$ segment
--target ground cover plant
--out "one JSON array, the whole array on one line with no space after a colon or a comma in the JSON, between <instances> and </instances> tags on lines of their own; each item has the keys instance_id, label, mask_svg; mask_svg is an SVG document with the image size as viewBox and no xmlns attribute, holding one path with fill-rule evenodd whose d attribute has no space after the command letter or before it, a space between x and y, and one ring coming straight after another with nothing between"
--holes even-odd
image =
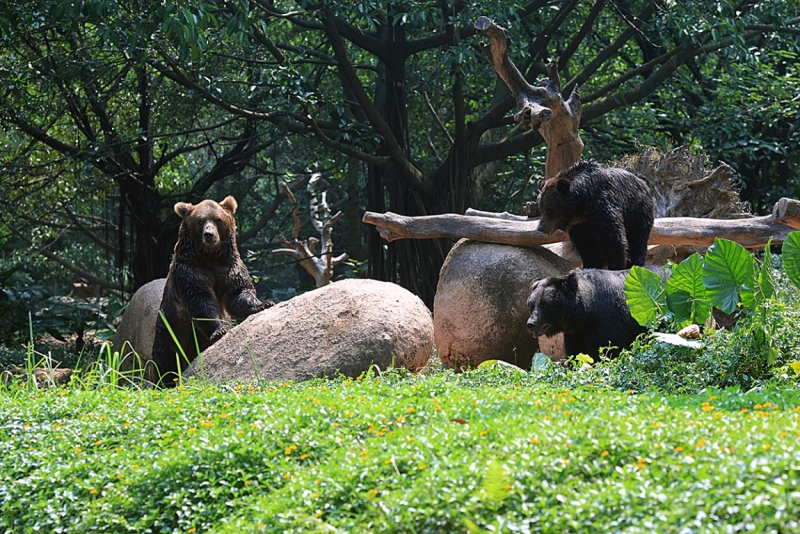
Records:
<instances>
[{"instance_id":1,"label":"ground cover plant","mask_svg":"<svg viewBox=\"0 0 800 534\"><path fill-rule=\"evenodd\" d=\"M768 387L745 394L736 389L684 395L641 394L604 387L602 373L592 370L577 374L583 383L567 389L502 364L457 375L449 371L417 376L399 372L368 375L357 380L342 379L302 383L211 386L192 381L172 391L74 387L34 390L21 383L2 389L0 401L0 530L12 532L313 532L444 532L611 531L646 532L792 531L800 528L794 511L800 506L799 475L800 396L796 389Z\"/></svg>"}]
</instances>

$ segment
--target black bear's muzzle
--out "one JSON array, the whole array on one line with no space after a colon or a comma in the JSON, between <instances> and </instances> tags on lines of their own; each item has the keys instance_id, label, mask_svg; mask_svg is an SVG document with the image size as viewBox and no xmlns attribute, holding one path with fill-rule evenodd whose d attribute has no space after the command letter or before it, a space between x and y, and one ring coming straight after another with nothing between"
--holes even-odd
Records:
<instances>
[{"instance_id":1,"label":"black bear's muzzle","mask_svg":"<svg viewBox=\"0 0 800 534\"><path fill-rule=\"evenodd\" d=\"M547 325L537 325L536 322L529 320L527 323L527 328L534 337L538 337L544 334L547 329Z\"/></svg>"}]
</instances>

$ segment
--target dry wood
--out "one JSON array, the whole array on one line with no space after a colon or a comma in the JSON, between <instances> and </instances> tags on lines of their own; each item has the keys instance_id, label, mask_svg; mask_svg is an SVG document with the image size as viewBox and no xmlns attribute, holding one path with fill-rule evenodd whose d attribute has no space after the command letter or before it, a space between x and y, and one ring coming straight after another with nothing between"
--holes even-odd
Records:
<instances>
[{"instance_id":1,"label":"dry wood","mask_svg":"<svg viewBox=\"0 0 800 534\"><path fill-rule=\"evenodd\" d=\"M800 229L800 201L783 197L774 206L772 218L775 223L781 223L796 229Z\"/></svg>"},{"instance_id":2,"label":"dry wood","mask_svg":"<svg viewBox=\"0 0 800 534\"><path fill-rule=\"evenodd\" d=\"M314 188L315 184L321 177L320 173L315 173L309 182L308 189L312 194L311 203L311 222L316 231L320 234L321 240L314 237L304 240L298 240L300 225L298 207L294 196L290 188L284 182L280 184L289 200L293 205L293 213L294 224L291 240L282 239L281 248L273 250L274 255L288 255L294 257L305 270L314 277L316 286L321 287L330 283L333 276L333 267L349 258L347 253L333 257L332 225L340 219L342 215L341 210L332 216L327 201L325 192L318 202ZM316 254L316 246L321 243L321 255Z\"/></svg>"},{"instance_id":3,"label":"dry wood","mask_svg":"<svg viewBox=\"0 0 800 534\"><path fill-rule=\"evenodd\" d=\"M549 179L576 163L580 157L584 146L578 132L581 114L581 102L576 85L567 101L561 96L561 85L557 64L553 61L546 66L548 77L541 87L531 86L507 54L510 40L504 29L485 16L479 16L475 23L475 29L490 41L480 43L481 51L488 62L509 88L517 103L517 112L513 118L525 129L537 129L548 144L545 172L545 178Z\"/></svg>"},{"instance_id":4,"label":"dry wood","mask_svg":"<svg viewBox=\"0 0 800 534\"><path fill-rule=\"evenodd\" d=\"M380 236L389 241L406 238L426 239L431 238L468 238L478 241L521 246L533 246L564 241L568 239L567 234L561 231L549 236L538 232L538 219L520 220L508 214L512 219L476 215L474 209L472 215L447 214L417 217L410 217L389 213L380 214L366 211L362 221L376 226ZM734 241L746 247L763 246L771 236L774 243L782 243L793 228L784 224L773 222L771 215L746 219L726 220L684 217L656 219L649 241L650 245L684 245L711 246L717 237Z\"/></svg>"}]
</instances>

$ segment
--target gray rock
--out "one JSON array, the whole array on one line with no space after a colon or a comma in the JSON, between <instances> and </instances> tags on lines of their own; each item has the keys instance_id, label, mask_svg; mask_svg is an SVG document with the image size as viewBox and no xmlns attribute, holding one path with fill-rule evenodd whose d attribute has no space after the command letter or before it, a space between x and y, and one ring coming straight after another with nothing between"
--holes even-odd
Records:
<instances>
[{"instance_id":1,"label":"gray rock","mask_svg":"<svg viewBox=\"0 0 800 534\"><path fill-rule=\"evenodd\" d=\"M442 267L434 301L434 336L442 363L456 369L474 367L486 360L498 359L529 370L534 353L539 349L537 340L527 330L526 323L529 316L527 300L532 282L545 277L563 275L574 268L572 264L543 247L525 248L507 245L484 243L462 239L451 250ZM549 354L557 358L559 354Z\"/></svg>"},{"instance_id":2,"label":"gray rock","mask_svg":"<svg viewBox=\"0 0 800 534\"><path fill-rule=\"evenodd\" d=\"M166 278L154 280L140 287L133 295L123 315L114 337L113 346L113 351L119 353L122 358L121 371L129 372L133 369L145 369L144 378L152 382L157 382L157 374L153 365L148 365L152 360L152 349L158 312L162 299Z\"/></svg>"},{"instance_id":3,"label":"gray rock","mask_svg":"<svg viewBox=\"0 0 800 534\"><path fill-rule=\"evenodd\" d=\"M433 345L433 326L430 312L419 298L397 284L363 279L347 279L298 296L251 316L230 331L219 341L207 349L191 365L183 375L203 376L210 382L233 380L249 381L257 378L269 380L305 380L317 377L343 375L354 378L374 365L383 370L392 365L417 371L427 364Z\"/></svg>"}]
</instances>

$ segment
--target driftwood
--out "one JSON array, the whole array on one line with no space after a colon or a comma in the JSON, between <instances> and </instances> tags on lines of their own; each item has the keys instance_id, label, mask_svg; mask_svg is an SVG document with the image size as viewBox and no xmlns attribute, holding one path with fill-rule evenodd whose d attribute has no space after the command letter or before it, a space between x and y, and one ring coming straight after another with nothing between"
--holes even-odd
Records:
<instances>
[{"instance_id":1,"label":"driftwood","mask_svg":"<svg viewBox=\"0 0 800 534\"><path fill-rule=\"evenodd\" d=\"M481 52L495 71L506 84L514 97L517 105L517 112L514 117L523 129L537 129L548 145L545 169L545 178L549 179L576 163L580 156L585 145L580 138L578 130L581 114L581 103L576 85L567 101L563 100L557 64L551 61L546 67L548 78L542 82L542 86L534 86L529 83L510 58L508 54L510 39L506 34L504 29L485 16L479 16L474 25L476 30L490 41L480 43Z\"/></svg>"},{"instance_id":2,"label":"driftwood","mask_svg":"<svg viewBox=\"0 0 800 534\"><path fill-rule=\"evenodd\" d=\"M304 269L314 277L316 286L321 287L329 284L333 276L333 267L349 258L347 253L333 257L332 225L340 219L342 215L341 210L332 216L324 191L319 202L314 191L315 184L321 177L320 173L315 173L309 182L308 189L312 196L311 203L311 222L316 231L320 234L320 239L312 237L306 240L298 240L300 225L298 207L294 195L285 182L280 184L293 207L293 213L294 224L291 241L281 237L281 247L271 252L275 255L289 255L295 258ZM321 255L315 254L316 246L321 243Z\"/></svg>"},{"instance_id":3,"label":"driftwood","mask_svg":"<svg viewBox=\"0 0 800 534\"><path fill-rule=\"evenodd\" d=\"M787 198L781 198L774 206L772 218L773 218L773 222L787 225L795 229L800 229L800 201Z\"/></svg>"},{"instance_id":4,"label":"driftwood","mask_svg":"<svg viewBox=\"0 0 800 534\"><path fill-rule=\"evenodd\" d=\"M538 220L507 214L492 214L503 216L474 216L480 212L473 210L471 215L448 214L418 217L409 217L390 213L380 214L366 211L362 221L376 226L381 237L388 241L407 238L425 239L446 237L455 238L468 238L478 241L528 247L564 241L569 237L563 232L546 235L538 231ZM714 219L682 217L656 219L649 240L650 245L684 245L711 246L717 237L734 241L746 247L764 246L771 236L775 244L782 243L793 227L773 221L773 215L743 219Z\"/></svg>"}]
</instances>

